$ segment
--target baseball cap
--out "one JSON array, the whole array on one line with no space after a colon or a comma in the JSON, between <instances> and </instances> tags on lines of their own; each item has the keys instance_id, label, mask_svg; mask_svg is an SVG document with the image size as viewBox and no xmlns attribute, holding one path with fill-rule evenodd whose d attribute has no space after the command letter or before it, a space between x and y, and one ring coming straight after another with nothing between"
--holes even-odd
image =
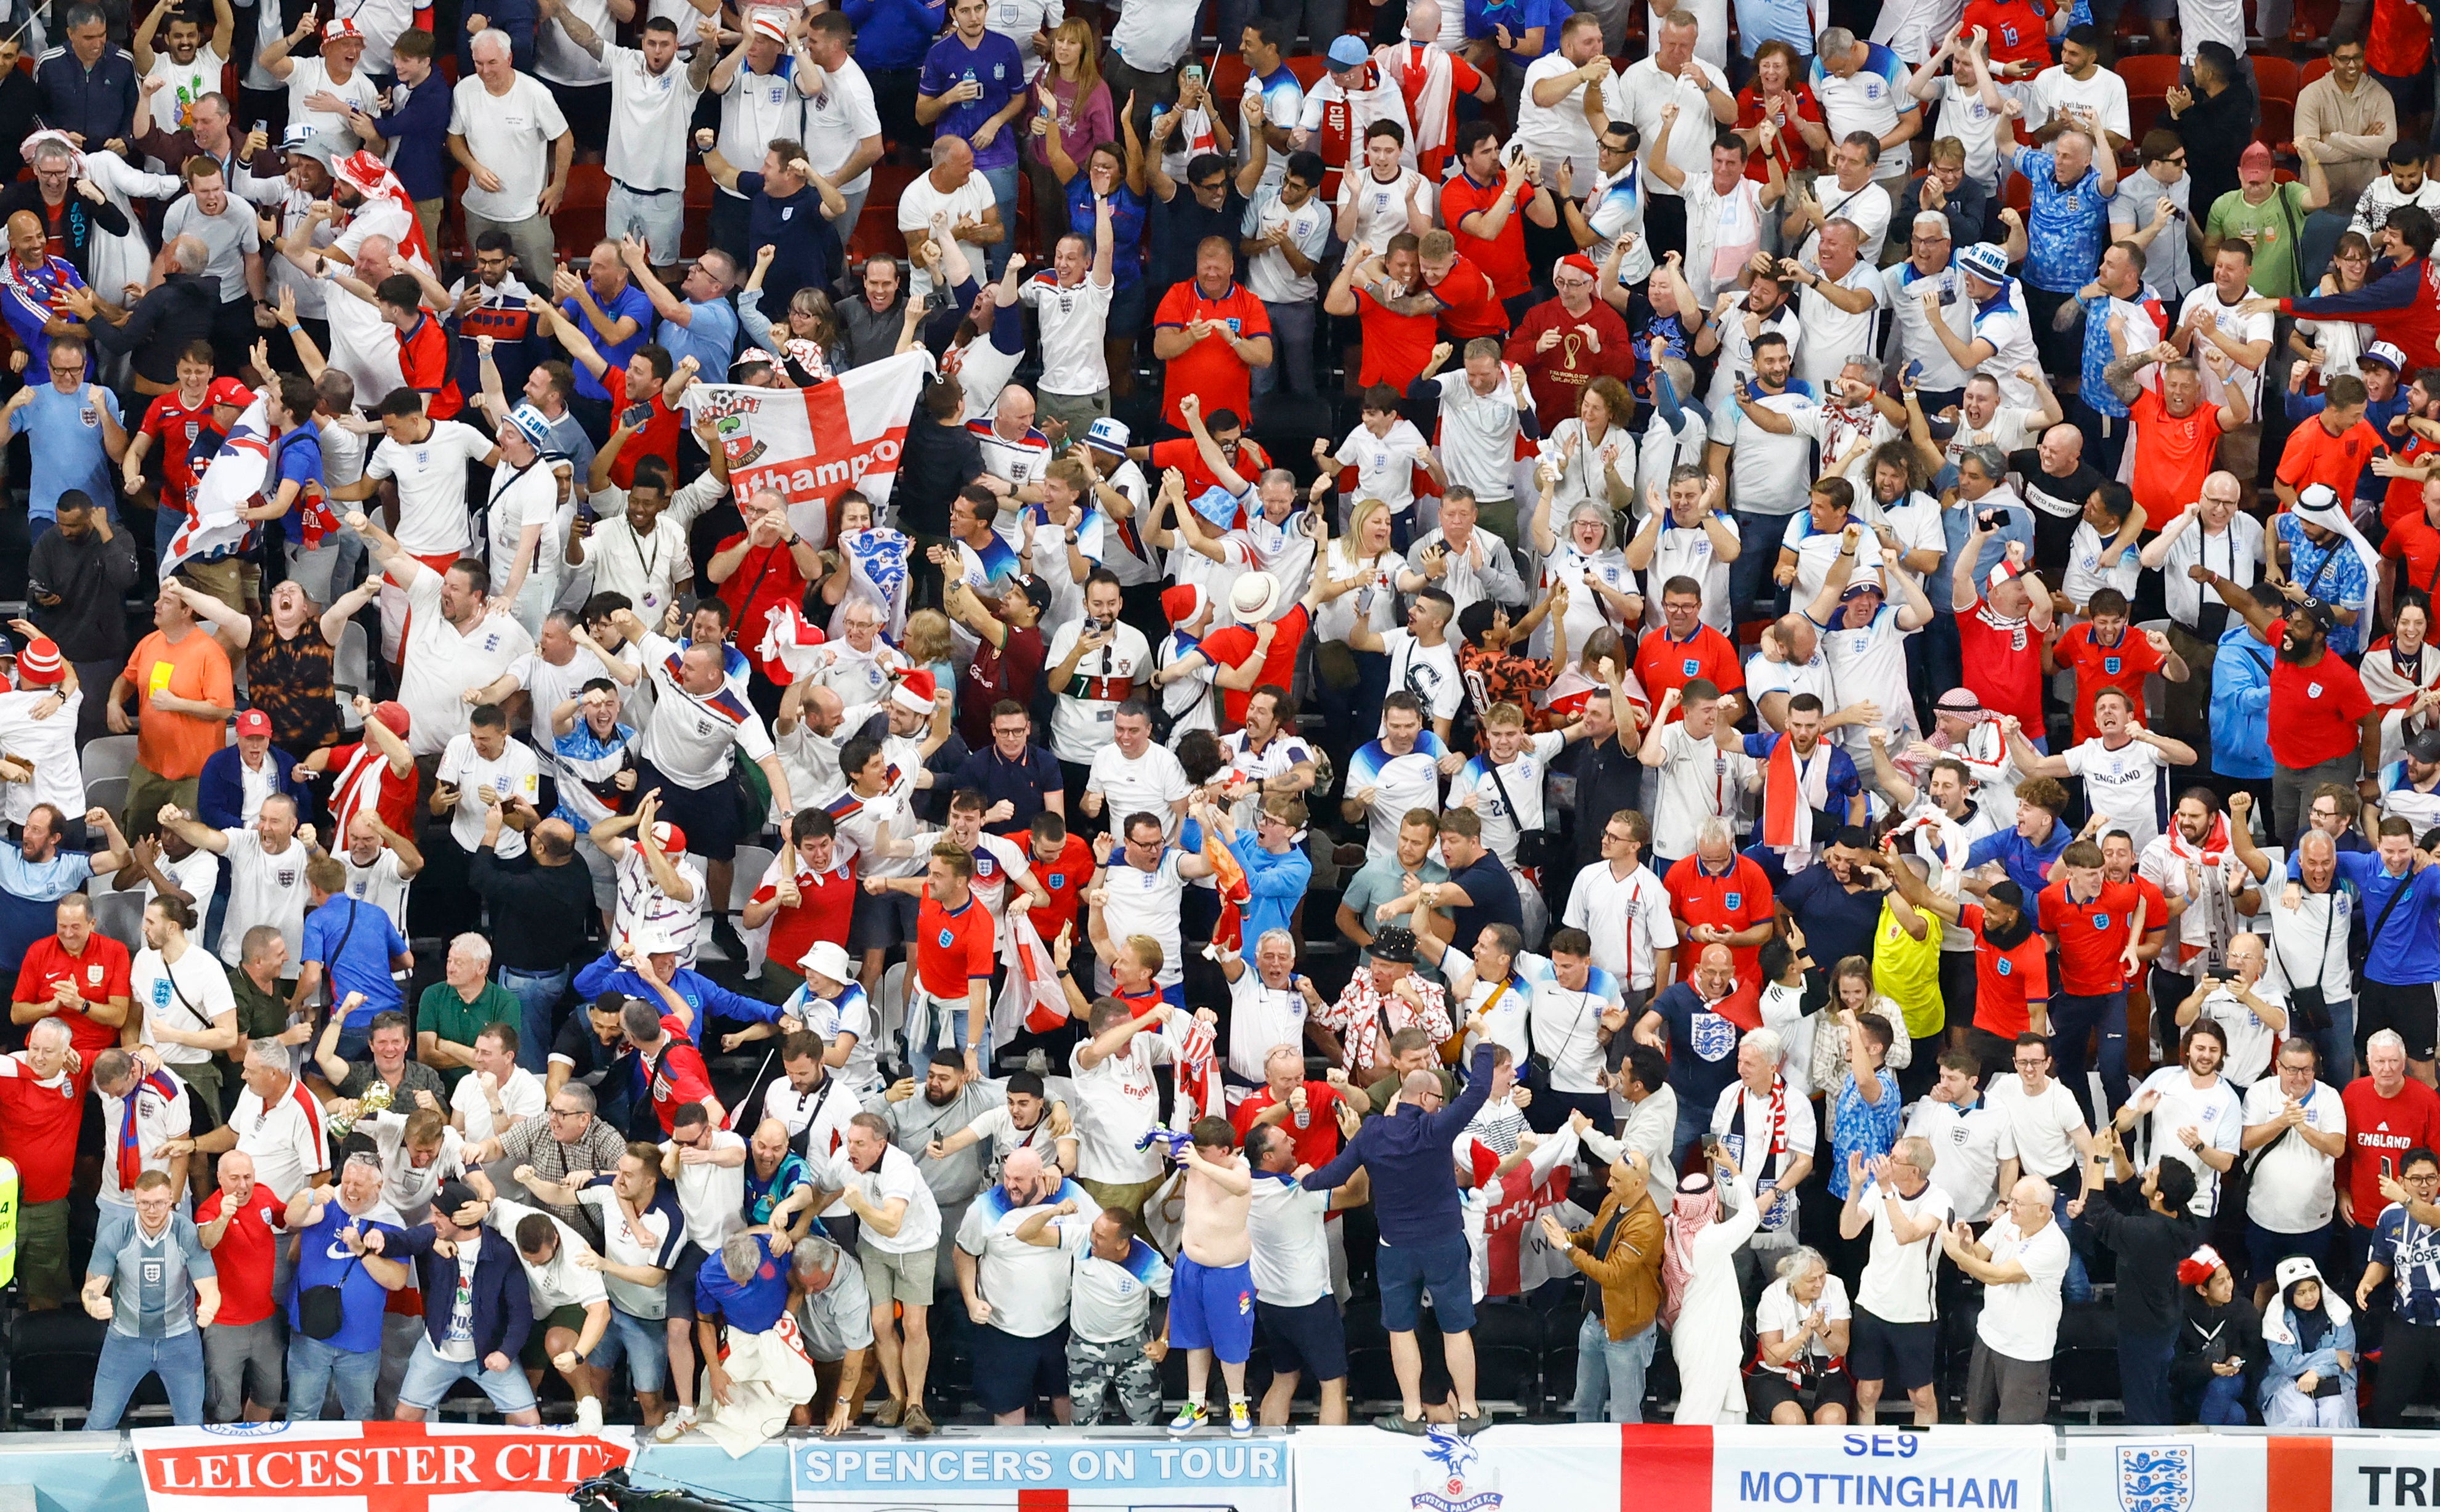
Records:
<instances>
[{"instance_id":1,"label":"baseball cap","mask_svg":"<svg viewBox=\"0 0 2440 1512\"><path fill-rule=\"evenodd\" d=\"M1130 442L1131 433L1123 421L1112 417L1103 417L1095 419L1091 424L1085 437L1085 444L1097 450L1115 455L1124 456Z\"/></svg>"},{"instance_id":2,"label":"baseball cap","mask_svg":"<svg viewBox=\"0 0 2440 1512\"><path fill-rule=\"evenodd\" d=\"M2241 153L2237 165L2241 171L2249 169L2260 172L2271 171L2274 160L2270 149L2262 142L2256 141L2248 145Z\"/></svg>"},{"instance_id":3,"label":"baseball cap","mask_svg":"<svg viewBox=\"0 0 2440 1512\"><path fill-rule=\"evenodd\" d=\"M466 1182L455 1178L441 1182L434 1193L433 1203L435 1210L452 1218L466 1206L482 1201L478 1193Z\"/></svg>"},{"instance_id":4,"label":"baseball cap","mask_svg":"<svg viewBox=\"0 0 2440 1512\"><path fill-rule=\"evenodd\" d=\"M327 23L322 28L321 37L324 43L352 40L360 43L364 41L364 34L356 22L350 17L337 17Z\"/></svg>"},{"instance_id":5,"label":"baseball cap","mask_svg":"<svg viewBox=\"0 0 2440 1512\"><path fill-rule=\"evenodd\" d=\"M2379 341L2374 343L2359 355L2359 363L2379 363L2389 367L2393 372L2403 373L2404 355L2401 349L2394 344L2386 341Z\"/></svg>"},{"instance_id":6,"label":"baseball cap","mask_svg":"<svg viewBox=\"0 0 2440 1512\"><path fill-rule=\"evenodd\" d=\"M2413 760L2426 764L2440 763L2440 729L2425 729L2406 744L2405 753ZM24 664L21 658L21 670Z\"/></svg>"},{"instance_id":7,"label":"baseball cap","mask_svg":"<svg viewBox=\"0 0 2440 1512\"><path fill-rule=\"evenodd\" d=\"M687 847L687 838L682 828L673 823L665 820L655 822L653 830L653 838L659 848L666 854L683 853Z\"/></svg>"},{"instance_id":8,"label":"baseball cap","mask_svg":"<svg viewBox=\"0 0 2440 1512\"><path fill-rule=\"evenodd\" d=\"M234 377L219 377L212 382L207 390L207 401L214 406L225 405L242 408L251 404L255 398L255 392Z\"/></svg>"},{"instance_id":9,"label":"baseball cap","mask_svg":"<svg viewBox=\"0 0 2440 1512\"><path fill-rule=\"evenodd\" d=\"M240 713L237 717L235 724L236 732L239 737L269 737L272 733L271 721L262 710L250 708Z\"/></svg>"},{"instance_id":10,"label":"baseball cap","mask_svg":"<svg viewBox=\"0 0 2440 1512\"><path fill-rule=\"evenodd\" d=\"M1341 35L1333 41L1327 54L1329 62L1334 69L1358 68L1370 60L1370 50L1364 39L1352 35Z\"/></svg>"}]
</instances>

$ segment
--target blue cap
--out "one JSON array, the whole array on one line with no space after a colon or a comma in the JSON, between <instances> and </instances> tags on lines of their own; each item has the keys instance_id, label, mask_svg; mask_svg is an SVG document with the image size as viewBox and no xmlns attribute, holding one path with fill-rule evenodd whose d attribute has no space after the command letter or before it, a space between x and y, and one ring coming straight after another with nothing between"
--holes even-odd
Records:
<instances>
[{"instance_id":1,"label":"blue cap","mask_svg":"<svg viewBox=\"0 0 2440 1512\"><path fill-rule=\"evenodd\" d=\"M1332 66L1339 69L1358 67L1370 61L1371 52L1364 39L1354 35L1342 35L1333 41L1327 55Z\"/></svg>"}]
</instances>

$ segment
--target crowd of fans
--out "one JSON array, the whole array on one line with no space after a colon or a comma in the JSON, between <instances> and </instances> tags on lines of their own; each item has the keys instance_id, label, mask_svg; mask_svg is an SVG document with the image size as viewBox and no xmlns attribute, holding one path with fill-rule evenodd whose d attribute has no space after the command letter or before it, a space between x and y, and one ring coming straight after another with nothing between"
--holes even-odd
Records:
<instances>
[{"instance_id":1,"label":"crowd of fans","mask_svg":"<svg viewBox=\"0 0 2440 1512\"><path fill-rule=\"evenodd\" d=\"M117 1427L152 1377L176 1422L429 1415L451 1396L745 1445L794 1424L924 1434L957 1414L1232 1433L1376 1405L1393 1432L1490 1421L1475 1336L1536 1339L1547 1393L1582 1421L2041 1421L2069 1355L2116 1352L2112 1408L2132 1424L2397 1425L2440 1370L2440 332L2428 22L2407 0L2347 7L2283 127L2234 0L1782 6L1405 0L1351 16L1339 3L558 0L419 14L403 3L62 5L0 39L0 139L24 141L0 270L29 549L0 713L0 966L13 979L0 1132L17 1184L15 1334L92 1351L90 1430ZM927 373L893 465L846 489L760 472L695 403L705 383L815 390L902 356ZM2144 25L2180 80L2147 101L2104 62ZM235 525L209 496L230 458L268 459Z\"/></svg>"}]
</instances>

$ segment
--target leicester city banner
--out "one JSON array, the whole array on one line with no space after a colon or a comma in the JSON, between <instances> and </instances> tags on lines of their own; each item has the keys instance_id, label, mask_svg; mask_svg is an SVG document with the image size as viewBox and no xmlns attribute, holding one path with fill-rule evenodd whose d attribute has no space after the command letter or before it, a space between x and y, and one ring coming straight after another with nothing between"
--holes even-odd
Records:
<instances>
[{"instance_id":1,"label":"leicester city banner","mask_svg":"<svg viewBox=\"0 0 2440 1512\"><path fill-rule=\"evenodd\" d=\"M761 489L775 490L789 500L791 524L816 547L827 546L837 497L851 489L861 492L878 507L889 495L925 370L924 354L910 351L848 370L833 380L803 389L698 383L688 390L684 401L697 422L709 420L720 437L732 488L741 504Z\"/></svg>"},{"instance_id":2,"label":"leicester city banner","mask_svg":"<svg viewBox=\"0 0 2440 1512\"><path fill-rule=\"evenodd\" d=\"M149 1512L264 1512L275 1507L302 1512L565 1512L569 1487L630 1462L634 1454L633 1430L619 1426L583 1431L380 1421L238 1424L134 1430L130 1435L139 1462Z\"/></svg>"}]
</instances>

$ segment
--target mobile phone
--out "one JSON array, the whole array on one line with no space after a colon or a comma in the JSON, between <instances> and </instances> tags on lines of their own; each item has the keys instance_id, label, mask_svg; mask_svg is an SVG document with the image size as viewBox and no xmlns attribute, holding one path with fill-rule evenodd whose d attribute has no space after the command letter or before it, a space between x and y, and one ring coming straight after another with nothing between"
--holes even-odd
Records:
<instances>
[{"instance_id":1,"label":"mobile phone","mask_svg":"<svg viewBox=\"0 0 2440 1512\"><path fill-rule=\"evenodd\" d=\"M252 124L251 132L255 133L267 134L268 122L263 119L259 119Z\"/></svg>"},{"instance_id":2,"label":"mobile phone","mask_svg":"<svg viewBox=\"0 0 2440 1512\"><path fill-rule=\"evenodd\" d=\"M2396 1172L2395 1156L2385 1155L2380 1158L2381 1175L2386 1179L2395 1180Z\"/></svg>"},{"instance_id":3,"label":"mobile phone","mask_svg":"<svg viewBox=\"0 0 2440 1512\"><path fill-rule=\"evenodd\" d=\"M1204 69L1200 63L1190 63L1180 70L1181 81L1192 81L1200 85L1204 80Z\"/></svg>"},{"instance_id":4,"label":"mobile phone","mask_svg":"<svg viewBox=\"0 0 2440 1512\"><path fill-rule=\"evenodd\" d=\"M653 411L649 401L631 404L619 413L619 423L629 428L641 429L651 421Z\"/></svg>"},{"instance_id":5,"label":"mobile phone","mask_svg":"<svg viewBox=\"0 0 2440 1512\"><path fill-rule=\"evenodd\" d=\"M1912 382L1919 381L1923 371L1924 365L1920 359L1910 361L1904 370L1903 376L1909 381Z\"/></svg>"}]
</instances>

